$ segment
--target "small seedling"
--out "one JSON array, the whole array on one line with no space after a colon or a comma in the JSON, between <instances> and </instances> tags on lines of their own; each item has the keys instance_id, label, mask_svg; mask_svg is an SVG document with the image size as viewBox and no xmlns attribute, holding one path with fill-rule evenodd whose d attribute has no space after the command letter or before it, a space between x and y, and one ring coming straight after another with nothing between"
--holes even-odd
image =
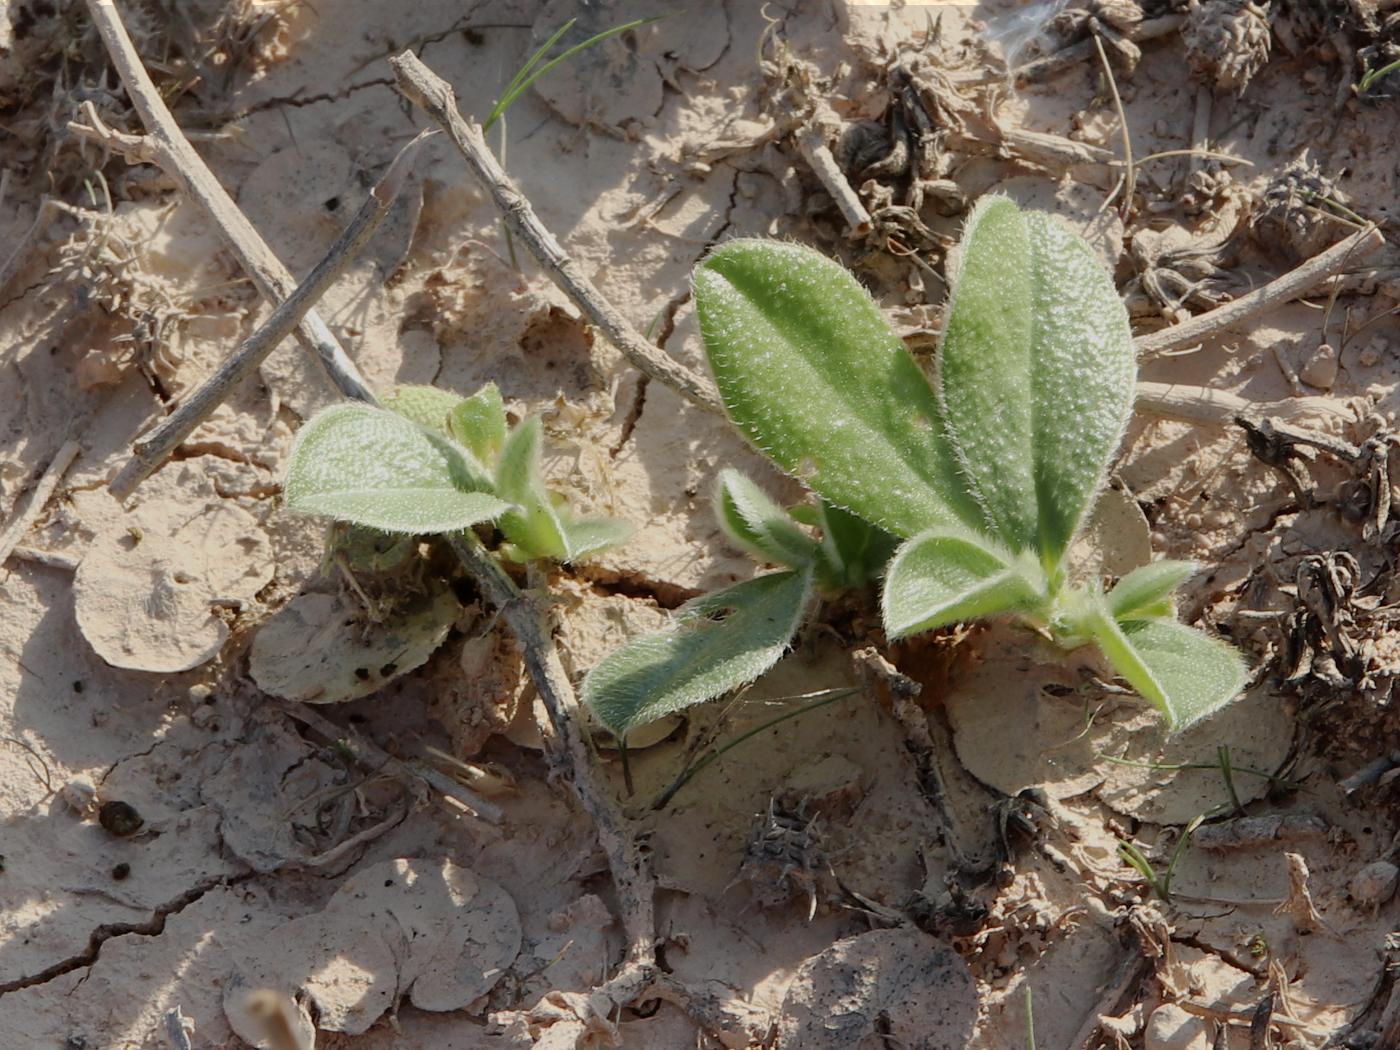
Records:
<instances>
[{"instance_id":1,"label":"small seedling","mask_svg":"<svg viewBox=\"0 0 1400 1050\"><path fill-rule=\"evenodd\" d=\"M948 267L951 291L934 382L926 377L863 288L840 266L806 247L765 240L732 240L700 263L694 278L695 299L709 363L731 418L756 447L818 494L824 527L820 544L790 522L755 487L721 481L720 516L732 538L789 569L692 602L671 631L635 641L594 668L584 697L616 733L737 686L768 669L787 646L821 562L812 551L843 547L841 532L855 522L903 540L884 573L881 611L891 641L960 622L1012 615L1067 649L1093 641L1115 670L1179 730L1229 703L1245 684L1245 666L1235 649L1176 620L1171 595L1194 571L1190 563L1163 560L1136 569L1106 594L1099 580L1071 580L1066 555L1100 491L1129 419L1137 373L1127 313L1109 277L1083 241L1062 223L995 195L977 205ZM873 559L859 560L859 570L844 585L872 569Z\"/></svg>"},{"instance_id":2,"label":"small seedling","mask_svg":"<svg viewBox=\"0 0 1400 1050\"><path fill-rule=\"evenodd\" d=\"M759 677L781 658L799 629L816 591L829 593L862 586L877 577L894 548L894 539L878 528L822 500L785 510L738 470L726 469L720 473L713 503L719 525L730 541L763 563L781 565L782 569L700 597L680 608L670 629L639 637L592 668L583 685L582 698L601 722L623 742L632 729L677 711L723 695ZM819 538L802 527L817 527Z\"/></svg>"},{"instance_id":3,"label":"small seedling","mask_svg":"<svg viewBox=\"0 0 1400 1050\"><path fill-rule=\"evenodd\" d=\"M468 399L431 387L402 387L385 400L385 408L352 403L333 406L316 415L302 428L294 446L284 492L289 508L388 535L431 535L452 533L492 520L504 537L500 553L516 561L550 559L575 562L625 539L630 529L616 520L578 517L545 485L540 465L544 430L538 418L530 417L510 428L499 390L490 383Z\"/></svg>"}]
</instances>

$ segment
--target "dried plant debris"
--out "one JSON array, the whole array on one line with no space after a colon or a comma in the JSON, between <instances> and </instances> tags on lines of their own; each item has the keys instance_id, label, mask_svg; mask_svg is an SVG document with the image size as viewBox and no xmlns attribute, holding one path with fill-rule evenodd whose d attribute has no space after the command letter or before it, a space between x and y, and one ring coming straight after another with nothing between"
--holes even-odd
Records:
<instances>
[{"instance_id":1,"label":"dried plant debris","mask_svg":"<svg viewBox=\"0 0 1400 1050\"><path fill-rule=\"evenodd\" d=\"M271 581L275 566L270 542L252 515L227 502L204 502L159 498L145 503L126 516L107 522L80 563L74 582L75 610L80 631L101 657L112 666L167 674L189 670L215 658L230 634L228 620Z\"/></svg>"},{"instance_id":2,"label":"dried plant debris","mask_svg":"<svg viewBox=\"0 0 1400 1050\"><path fill-rule=\"evenodd\" d=\"M905 928L873 931L840 941L805 962L793 977L782 1006L778 1042L780 1050L849 1050L856 1047L889 1045L911 1050L960 1050L969 1045L978 1015L977 989L967 965L949 945L915 929Z\"/></svg>"},{"instance_id":3,"label":"dried plant debris","mask_svg":"<svg viewBox=\"0 0 1400 1050\"><path fill-rule=\"evenodd\" d=\"M1305 149L1299 156L1271 178L1260 194L1250 219L1250 229L1257 242L1271 253L1282 251L1294 263L1315 256L1336 240L1340 228L1336 217L1349 215L1348 200L1332 178L1327 177Z\"/></svg>"},{"instance_id":4,"label":"dried plant debris","mask_svg":"<svg viewBox=\"0 0 1400 1050\"><path fill-rule=\"evenodd\" d=\"M399 859L363 867L341 885L321 912L292 920L236 966L224 992L224 1012L236 1034L257 1046L268 1046L268 1014L282 1015L288 1027L298 1028L299 1004L305 1003L319 1030L359 1035L403 999L428 1012L464 1010L491 990L510 967L520 950L522 933L515 902L501 886L445 859Z\"/></svg>"},{"instance_id":5,"label":"dried plant debris","mask_svg":"<svg viewBox=\"0 0 1400 1050\"><path fill-rule=\"evenodd\" d=\"M736 882L747 884L755 905L764 910L784 908L796 900L802 901L809 921L816 915L819 879L829 865L821 846L820 814L809 813L807 801L774 798L770 800L767 814L759 822L746 847Z\"/></svg>"},{"instance_id":6,"label":"dried plant debris","mask_svg":"<svg viewBox=\"0 0 1400 1050\"><path fill-rule=\"evenodd\" d=\"M1261 6L1249 0L1190 0L1182 33L1188 60L1199 77L1218 91L1241 95L1253 77L1267 63L1271 39L1268 2Z\"/></svg>"},{"instance_id":7,"label":"dried plant debris","mask_svg":"<svg viewBox=\"0 0 1400 1050\"><path fill-rule=\"evenodd\" d=\"M1142 6L1134 0L1085 0L1085 2L1064 7L1051 19L1047 28L1051 44L1043 50L1048 54L1095 35L1099 37L1111 54L1116 54L1121 61L1124 72L1129 76L1134 72L1141 57L1141 49L1130 39L1144 17Z\"/></svg>"},{"instance_id":8,"label":"dried plant debris","mask_svg":"<svg viewBox=\"0 0 1400 1050\"><path fill-rule=\"evenodd\" d=\"M423 665L445 639L462 608L448 586L406 593L373 619L346 594L310 593L297 598L259 628L250 652L250 671L261 690L283 698L312 703L342 702L369 695L394 679Z\"/></svg>"},{"instance_id":9,"label":"dried plant debris","mask_svg":"<svg viewBox=\"0 0 1400 1050\"><path fill-rule=\"evenodd\" d=\"M1198 229L1193 231L1181 226L1169 226L1159 229L1144 228L1134 231L1128 251L1137 273L1126 289L1130 312L1140 315L1154 314L1175 324L1185 320L1194 312L1213 308L1243 289L1231 269L1248 211L1243 193L1227 191Z\"/></svg>"}]
</instances>

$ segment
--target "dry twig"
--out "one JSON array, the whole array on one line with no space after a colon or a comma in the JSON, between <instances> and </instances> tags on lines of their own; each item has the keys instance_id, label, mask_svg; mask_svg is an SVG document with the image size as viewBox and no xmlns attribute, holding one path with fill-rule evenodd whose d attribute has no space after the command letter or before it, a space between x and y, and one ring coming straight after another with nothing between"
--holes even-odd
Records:
<instances>
[{"instance_id":1,"label":"dry twig","mask_svg":"<svg viewBox=\"0 0 1400 1050\"><path fill-rule=\"evenodd\" d=\"M1139 337L1134 341L1140 358L1149 358L1167 351L1197 345L1217 334L1298 297L1329 277L1336 275L1381 247L1385 239L1377 228L1370 227L1354 234L1266 285L1229 303L1174 326Z\"/></svg>"},{"instance_id":2,"label":"dry twig","mask_svg":"<svg viewBox=\"0 0 1400 1050\"><path fill-rule=\"evenodd\" d=\"M422 781L446 797L450 798L487 823L499 824L503 814L497 806L440 771L426 764L409 762L394 757L372 742L336 725L307 705L288 703L281 706L287 714L331 742L342 746L354 759L368 770Z\"/></svg>"},{"instance_id":3,"label":"dry twig","mask_svg":"<svg viewBox=\"0 0 1400 1050\"><path fill-rule=\"evenodd\" d=\"M407 50L390 60L402 95L421 109L449 136L482 186L489 191L510 231L525 244L553 281L605 335L636 368L701 407L722 414L722 404L711 384L646 340L602 294L585 275L535 213L528 200L500 166L486 144L479 126L465 119L458 109L452 87Z\"/></svg>"},{"instance_id":4,"label":"dry twig","mask_svg":"<svg viewBox=\"0 0 1400 1050\"><path fill-rule=\"evenodd\" d=\"M1352 418L1346 408L1335 399L1321 396L1303 396L1275 402L1252 401L1229 392L1198 386L1140 381L1137 385L1135 407L1138 413L1169 419L1221 427L1233 426L1239 417L1273 416L1287 419L1312 418L1331 416L1347 419Z\"/></svg>"},{"instance_id":5,"label":"dry twig","mask_svg":"<svg viewBox=\"0 0 1400 1050\"><path fill-rule=\"evenodd\" d=\"M349 267L390 210L411 169L413 159L424 136L419 136L403 148L333 245L287 299L280 303L262 325L229 356L209 379L184 400L174 412L133 445L133 456L108 486L113 496L120 501L127 499L224 400L290 335L325 292Z\"/></svg>"},{"instance_id":6,"label":"dry twig","mask_svg":"<svg viewBox=\"0 0 1400 1050\"><path fill-rule=\"evenodd\" d=\"M128 135L109 128L99 120L89 125L70 125L70 130L124 155L129 161L155 164L174 179L186 195L203 207L265 299L277 304L292 295L297 282L260 236L185 137L145 69L112 0L87 0L88 11L134 106L149 134L142 136ZM342 395L370 402L375 399L355 365L317 312L309 311L297 329L297 338L319 360ZM96 111L86 113L91 121Z\"/></svg>"},{"instance_id":7,"label":"dry twig","mask_svg":"<svg viewBox=\"0 0 1400 1050\"><path fill-rule=\"evenodd\" d=\"M7 561L24 535L32 526L42 512L69 467L78 454L80 447L76 440L68 440L60 448L38 482L27 503L0 536L0 568Z\"/></svg>"}]
</instances>

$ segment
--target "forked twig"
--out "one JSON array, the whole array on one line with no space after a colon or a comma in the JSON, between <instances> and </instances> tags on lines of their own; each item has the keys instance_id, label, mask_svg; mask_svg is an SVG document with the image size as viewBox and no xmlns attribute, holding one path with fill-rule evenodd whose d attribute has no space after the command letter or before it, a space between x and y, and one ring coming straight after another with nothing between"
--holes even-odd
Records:
<instances>
[{"instance_id":1,"label":"forked twig","mask_svg":"<svg viewBox=\"0 0 1400 1050\"><path fill-rule=\"evenodd\" d=\"M522 241L553 281L629 360L636 368L699 406L722 414L722 403L711 384L649 342L594 286L538 217L529 202L497 162L486 143L479 127L461 116L451 86L408 50L390 59L402 95L428 115L447 134L462 155L478 182L490 193L510 232Z\"/></svg>"},{"instance_id":2,"label":"forked twig","mask_svg":"<svg viewBox=\"0 0 1400 1050\"><path fill-rule=\"evenodd\" d=\"M1212 336L1298 297L1329 277L1340 273L1348 266L1370 255L1386 242L1378 228L1370 227L1359 231L1275 280L1231 302L1181 323L1137 338L1135 342L1140 358L1149 358L1170 350L1197 345Z\"/></svg>"},{"instance_id":3,"label":"forked twig","mask_svg":"<svg viewBox=\"0 0 1400 1050\"><path fill-rule=\"evenodd\" d=\"M180 403L178 408L133 445L133 456L108 486L113 496L120 501L127 499L222 402L244 381L299 324L325 292L349 267L391 209L411 169L413 159L424 137L420 135L402 149L351 220L325 255L287 299L280 303L266 321L227 358L211 377Z\"/></svg>"},{"instance_id":4,"label":"forked twig","mask_svg":"<svg viewBox=\"0 0 1400 1050\"><path fill-rule=\"evenodd\" d=\"M298 283L261 237L183 134L143 65L112 0L87 0L88 11L134 106L149 134L142 136L126 135L106 127L100 120L88 126L70 124L70 130L137 161L155 164L178 183L185 194L202 206L266 300L276 303L290 297ZM371 402L375 399L356 366L316 311L309 311L297 329L298 340L319 359L342 395ZM96 111L86 110L90 121Z\"/></svg>"}]
</instances>

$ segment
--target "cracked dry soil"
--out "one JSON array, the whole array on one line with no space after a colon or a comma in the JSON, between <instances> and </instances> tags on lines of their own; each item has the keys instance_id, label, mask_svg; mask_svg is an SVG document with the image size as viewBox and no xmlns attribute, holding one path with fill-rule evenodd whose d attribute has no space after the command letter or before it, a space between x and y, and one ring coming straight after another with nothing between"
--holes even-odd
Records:
<instances>
[{"instance_id":1,"label":"cracked dry soil","mask_svg":"<svg viewBox=\"0 0 1400 1050\"><path fill-rule=\"evenodd\" d=\"M206 217L158 170L103 154L65 130L84 100L111 125L140 130L84 11L70 0L12 0L0 7L0 506L8 523L70 437L81 451L0 572L0 1048L505 1047L726 1045L1113 1049L1396 1047L1396 529L1386 510L1395 468L1317 451L1317 441L1252 441L1231 419L1138 413L1086 558L1116 575L1153 554L1199 561L1183 617L1229 635L1259 670L1246 695L1217 719L1171 740L1098 667L1052 663L1024 635L998 627L869 655L876 619L867 605L826 609L792 654L726 715L712 704L665 726L634 757L635 811L658 876L658 960L688 995L635 1000L611 1015L615 1031L572 1024L571 997L601 986L624 948L615 898L589 821L553 778L519 652L467 589L444 640L425 664L365 696L318 710L344 735L469 780L503 813L498 826L473 818L418 782L364 766L334 740L293 720L248 674L257 628L303 594L353 599L322 562L322 526L285 513L279 475L298 426L334 398L331 386L289 340L122 509L104 490L135 436L186 395L269 313ZM1392 240L1398 114L1387 80L1354 87L1394 57L1395 30L1382 5L1167 0L891 9L840 0L696 4L562 63L512 107L489 141L543 220L626 317L676 359L703 369L687 275L712 244L732 235L785 236L822 248L852 266L930 364L944 291L944 255L971 200L994 188L1057 213L1084 232L1115 276L1141 333L1258 287L1352 231L1375 221ZM513 412L543 416L549 473L584 508L638 527L633 541L549 582L556 637L568 673L578 674L687 598L755 571L720 539L708 493L722 465L796 500L800 488L775 474L725 424L646 379L579 318L579 312L503 231L492 204L440 137L368 250L319 305L376 391L415 382L466 393L496 381ZM481 117L530 53L570 17L579 35L659 12L641 0L131 0L118 6L182 127L259 231L296 275L318 260L396 150L422 126L394 89L386 57L409 46L453 85L464 111ZM1199 349L1143 361L1142 379L1242 398L1255 425L1276 415L1327 446L1382 449L1400 411L1397 254L1388 246L1304 298L1217 334ZM159 671L176 646L138 629L150 596L74 584L91 552L175 542L229 578L180 613L179 639L213 638L192 670ZM695 742L724 717L722 740L769 720L789 698L850 683L858 694L757 735L649 812ZM817 126L871 225L855 236L797 145L798 133ZM1124 135L1092 34L1102 34L1135 158L1132 199L1122 201ZM236 510L257 543L187 527L220 509ZM1118 855L1133 842L1156 868L1158 890ZM622 794L616 756L600 741L608 784Z\"/></svg>"}]
</instances>

